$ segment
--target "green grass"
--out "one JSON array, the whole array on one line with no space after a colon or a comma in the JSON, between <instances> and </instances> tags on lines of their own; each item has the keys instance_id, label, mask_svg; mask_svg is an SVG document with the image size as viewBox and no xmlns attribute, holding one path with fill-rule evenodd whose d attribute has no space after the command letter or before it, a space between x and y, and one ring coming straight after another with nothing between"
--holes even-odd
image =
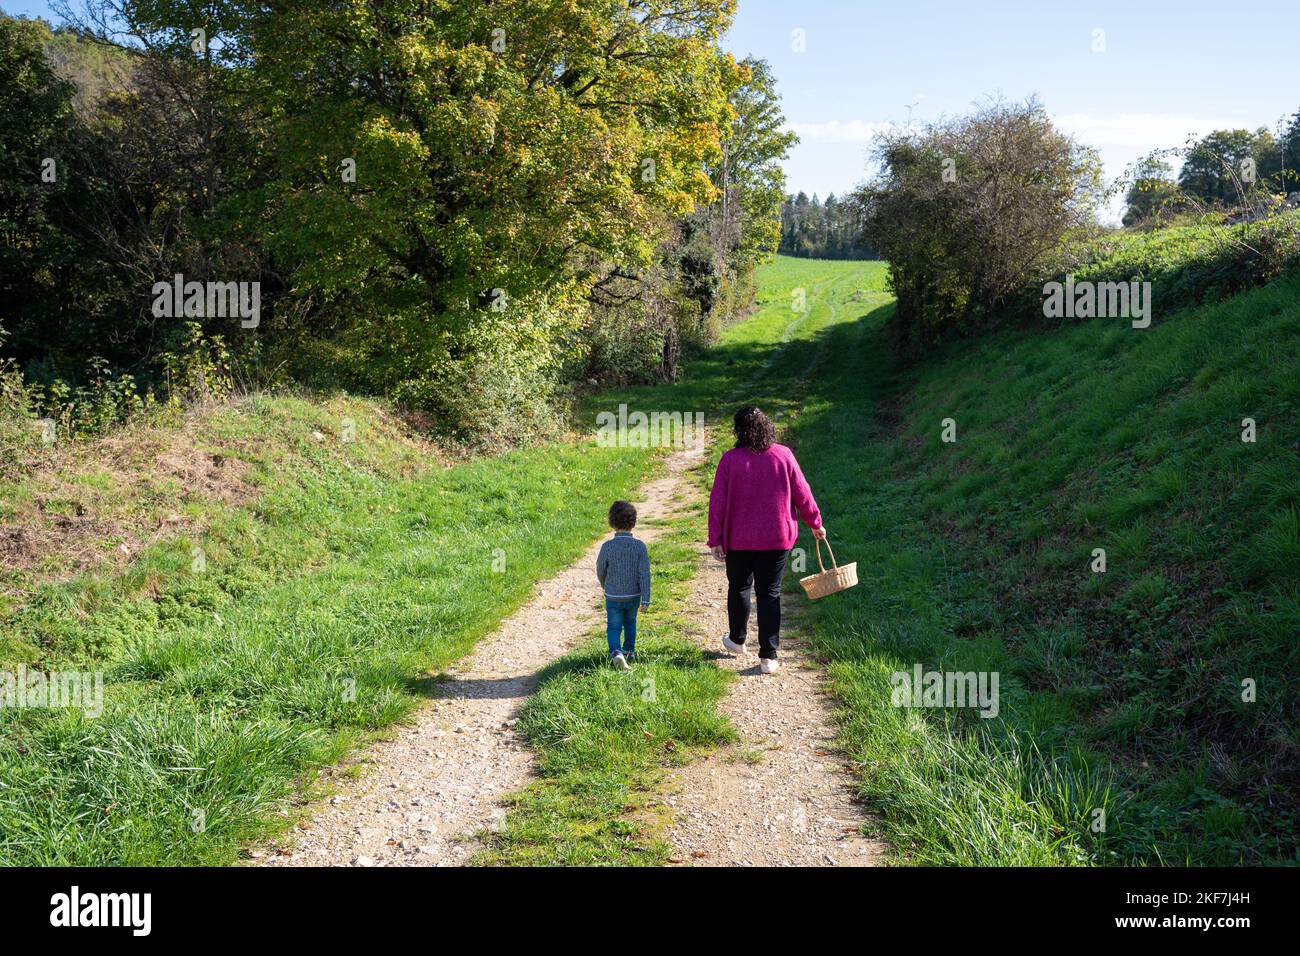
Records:
<instances>
[{"instance_id":1,"label":"green grass","mask_svg":"<svg viewBox=\"0 0 1300 956\"><path fill-rule=\"evenodd\" d=\"M86 565L54 546L44 564L7 574L0 662L43 670L103 670L106 684L104 714L5 708L0 714L0 864L197 864L233 862L244 844L286 827L285 813L312 773L410 712L422 699L425 675L459 657L528 596L534 583L571 562L602 529L608 502L637 488L651 464L653 449L596 447L591 441L529 450L445 468L378 407L361 400L262 396L164 427L149 427L61 453L60 467L7 477L0 487L6 520L28 522L35 535L56 509L110 517L123 534L88 540L96 554ZM807 356L781 341L836 316L823 305L802 316L791 312L787 295L784 309L770 308L752 324L728 331L720 348L701 359L691 387L640 390L601 398L636 402L672 394L675 408L716 408L715 390L734 391L759 373L781 377L799 369ZM648 614L647 670L662 667L661 700L705 698L720 676L657 622ZM203 463L222 457L247 485L247 500L231 505L155 462L175 456ZM726 732L707 706L691 704L692 717L666 710L658 730L684 747ZM817 284L856 280L858 272L834 264L800 277ZM129 562L113 561L117 546L137 542ZM149 541L175 515L182 530ZM348 419L355 423L355 442L343 438ZM503 551L505 574L490 570Z\"/></svg>"},{"instance_id":2,"label":"green grass","mask_svg":"<svg viewBox=\"0 0 1300 956\"><path fill-rule=\"evenodd\" d=\"M1251 223L1226 225L1220 213L1197 219L1185 215L1178 223L1159 228L1109 231L1087 241L1069 241L1063 250L1057 273L1073 272L1077 281L1151 281L1157 321L1175 310L1216 302L1269 281L1300 265L1300 211L1286 211ZM1042 297L1040 281L1036 279L1019 292L1010 310L1033 325L1042 323Z\"/></svg>"},{"instance_id":3,"label":"green grass","mask_svg":"<svg viewBox=\"0 0 1300 956\"><path fill-rule=\"evenodd\" d=\"M1297 859L1297 701L1300 697L1297 499L1300 495L1300 274L1279 281L1209 306L1162 316L1145 332L1105 319L1053 330L1005 333L953 346L907 370L893 367L881 332L889 307L830 331L829 363L812 384L791 435L842 559L859 561L860 587L813 605L809 620L843 708L843 741L861 768L863 793L885 821L885 835L902 859L929 864L1246 863ZM991 721L961 711L897 709L890 704L890 674L919 662L927 669L1000 672L1001 714ZM959 425L956 444L940 442L941 422L951 416ZM1259 422L1257 443L1240 441L1242 417ZM1107 573L1090 573L1091 552L1107 550ZM1240 700L1245 677L1260 687L1256 703ZM1096 810L1105 810L1105 832L1091 829Z\"/></svg>"},{"instance_id":4,"label":"green grass","mask_svg":"<svg viewBox=\"0 0 1300 956\"><path fill-rule=\"evenodd\" d=\"M313 438L320 409L289 397L218 415L209 439L233 453L269 431L277 438L251 457L260 494L250 505L215 516L202 538L207 567L193 571L190 539L157 543L119 575L102 570L36 589L14 608L6 625L7 659L44 670L85 669L105 671L105 707L99 718L74 710L0 710L0 864L190 864L231 862L244 842L287 825L282 813L305 775L406 714L423 699L421 676L459 657L530 593L534 582L577 558L600 528L609 501L639 484L649 462L641 449L600 449L589 443L517 452L447 468L407 469L395 439L369 432L372 420L356 407L357 442L345 445ZM492 571L498 556L505 558L505 574Z\"/></svg>"},{"instance_id":5,"label":"green grass","mask_svg":"<svg viewBox=\"0 0 1300 956\"><path fill-rule=\"evenodd\" d=\"M896 861L940 865L1060 865L1276 862L1295 858L1296 579L1297 322L1300 276L1162 320L1145 332L1102 320L1049 331L1006 333L953 347L913 368L895 368L883 330L892 307L880 291L881 265L779 260L762 274L764 308L671 390L641 390L628 399L633 407L725 411L745 398L775 411L813 484L842 559L859 562L860 587L812 605L807 620L839 705L843 742ZM526 730L542 757L545 781L523 792L491 862L657 862L667 853L644 806L663 766L674 760L602 721L611 676L596 645L560 665L530 707ZM927 669L998 672L1000 715L988 721L967 710L898 708L891 703L891 675L919 663ZM798 286L809 290L810 314L792 323L785 304ZM641 756L613 777L586 767L624 759L629 745ZM1256 705L1240 702L1240 676L1254 674L1262 689ZM1240 443L1240 417L1260 422L1260 442ZM940 442L940 422L957 419L958 442ZM1089 571L1095 547L1107 550L1106 574Z\"/></svg>"},{"instance_id":6,"label":"green grass","mask_svg":"<svg viewBox=\"0 0 1300 956\"><path fill-rule=\"evenodd\" d=\"M704 412L714 432L713 461L722 450L727 415L744 400L774 412L810 478L840 560L858 562L860 587L813 604L804 620L832 681L846 749L897 860L922 864L1246 863L1296 861L1300 677L1300 275L1195 309L1161 313L1147 331L1110 319L958 342L906 370L894 366L883 329L891 311L882 264L778 260L763 270L759 312L690 365L683 383L586 397L579 416L585 428L604 410ZM424 675L455 659L600 532L609 499L629 495L650 469L653 450L566 444L441 468L353 403L366 440L345 447L310 433L334 435L339 411L285 397L218 414L194 443L243 460L255 498L227 508L158 479L127 503L113 479L90 467L62 485L5 487L5 514L71 513L88 501L157 516L180 510L197 530L151 543L130 562L56 580L67 563L8 579L0 659L42 668L103 667L109 682L104 716L7 710L0 714L0 863L197 863L234 861L244 842L286 825L280 813L318 767L409 712L421 699ZM523 792L480 863L662 863L668 852L648 800L666 769L732 736L715 707L727 679L689 640L684 598L694 569L688 544L704 533L698 497L653 549L658 599L641 624L642 663L628 675L608 669L600 637L548 669L519 726L538 751L541 779ZM999 714L892 706L890 676L920 663L926 669L998 672ZM958 441L940 441L942 419L956 419ZM1240 441L1244 417L1256 419L1258 441ZM1107 572L1090 571L1094 548L1106 549ZM190 570L194 544L205 550L207 571ZM505 549L506 574L491 573L495 547ZM1245 679L1257 685L1255 702L1241 700ZM790 310L798 288L811 308Z\"/></svg>"}]
</instances>

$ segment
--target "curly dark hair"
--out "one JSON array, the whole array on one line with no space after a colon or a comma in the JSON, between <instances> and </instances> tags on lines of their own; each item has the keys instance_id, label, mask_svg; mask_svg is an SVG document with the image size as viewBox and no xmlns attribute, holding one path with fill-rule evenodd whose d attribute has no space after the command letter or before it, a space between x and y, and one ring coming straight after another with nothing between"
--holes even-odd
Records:
<instances>
[{"instance_id":1,"label":"curly dark hair","mask_svg":"<svg viewBox=\"0 0 1300 956\"><path fill-rule=\"evenodd\" d=\"M747 405L740 408L735 414L733 425L736 441L736 447L745 447L760 453L776 442L776 430L773 422L757 406Z\"/></svg>"},{"instance_id":2,"label":"curly dark hair","mask_svg":"<svg viewBox=\"0 0 1300 956\"><path fill-rule=\"evenodd\" d=\"M619 500L614 502L609 509L608 522L615 530L630 531L635 527L637 520L637 512L634 506L628 501Z\"/></svg>"}]
</instances>

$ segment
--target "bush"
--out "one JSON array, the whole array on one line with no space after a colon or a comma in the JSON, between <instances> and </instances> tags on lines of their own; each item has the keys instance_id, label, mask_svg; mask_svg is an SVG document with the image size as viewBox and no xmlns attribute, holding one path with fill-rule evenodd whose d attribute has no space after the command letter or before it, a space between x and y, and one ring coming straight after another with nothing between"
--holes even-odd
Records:
<instances>
[{"instance_id":1,"label":"bush","mask_svg":"<svg viewBox=\"0 0 1300 956\"><path fill-rule=\"evenodd\" d=\"M883 175L857 193L864 210L867 238L890 262L891 285L899 303L893 322L895 344L905 353L916 354L949 334L970 332L992 325L1001 309L1057 251L1070 231L1091 222L1100 191L1100 164L1095 154L1055 129L1042 107L1033 99L1018 105L994 103L969 116L924 127L885 133L878 139L877 154L884 167Z\"/></svg>"},{"instance_id":2,"label":"bush","mask_svg":"<svg viewBox=\"0 0 1300 956\"><path fill-rule=\"evenodd\" d=\"M34 423L35 412L30 389L25 384L22 374L9 359L0 358L0 478L9 473L19 465L23 451L35 443L39 432ZM0 327L0 339L4 330Z\"/></svg>"}]
</instances>

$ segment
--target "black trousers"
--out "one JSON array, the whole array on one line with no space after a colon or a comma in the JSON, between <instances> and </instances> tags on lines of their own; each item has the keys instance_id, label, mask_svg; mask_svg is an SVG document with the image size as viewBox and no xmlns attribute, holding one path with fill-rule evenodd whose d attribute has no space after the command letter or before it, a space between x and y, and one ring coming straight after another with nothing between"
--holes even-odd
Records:
<instances>
[{"instance_id":1,"label":"black trousers","mask_svg":"<svg viewBox=\"0 0 1300 956\"><path fill-rule=\"evenodd\" d=\"M781 610L780 602L781 586L788 556L787 550L735 550L726 553L726 569L728 581L728 609L729 637L734 642L743 644L746 639L752 591L757 590L757 616L760 658L776 658L779 641Z\"/></svg>"}]
</instances>

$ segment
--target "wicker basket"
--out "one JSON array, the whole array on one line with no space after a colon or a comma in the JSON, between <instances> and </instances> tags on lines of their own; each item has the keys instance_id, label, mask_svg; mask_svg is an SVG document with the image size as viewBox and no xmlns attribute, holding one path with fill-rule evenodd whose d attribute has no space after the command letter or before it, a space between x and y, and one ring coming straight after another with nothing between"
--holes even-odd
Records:
<instances>
[{"instance_id":1,"label":"wicker basket","mask_svg":"<svg viewBox=\"0 0 1300 956\"><path fill-rule=\"evenodd\" d=\"M856 562L841 566L836 565L834 554L827 540L826 542L832 561L832 567L829 571L825 569L820 552L821 539L815 539L820 572L802 578L799 582L810 599L817 599L855 586L858 582L856 567Z\"/></svg>"}]
</instances>

